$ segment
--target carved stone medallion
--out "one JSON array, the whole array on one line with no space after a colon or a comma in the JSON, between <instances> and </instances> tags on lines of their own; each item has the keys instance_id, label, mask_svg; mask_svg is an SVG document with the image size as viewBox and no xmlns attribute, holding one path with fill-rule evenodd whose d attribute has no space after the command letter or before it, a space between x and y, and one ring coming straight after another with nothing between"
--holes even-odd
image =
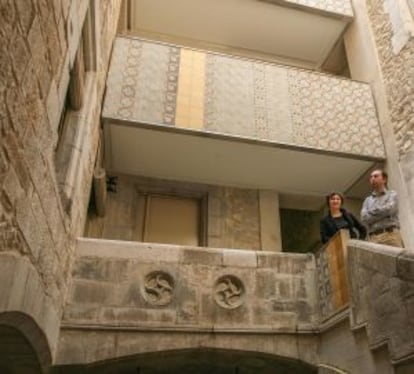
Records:
<instances>
[{"instance_id":1,"label":"carved stone medallion","mask_svg":"<svg viewBox=\"0 0 414 374\"><path fill-rule=\"evenodd\" d=\"M245 293L245 289L243 284L241 280L235 276L231 275L226 275L219 278L216 283L214 289L214 298L217 304L222 307L227 309L231 309L239 307L243 302L243 298Z\"/></svg>"},{"instance_id":2,"label":"carved stone medallion","mask_svg":"<svg viewBox=\"0 0 414 374\"><path fill-rule=\"evenodd\" d=\"M159 271L155 271L150 273L145 277L144 290L144 295L146 300L151 304L159 306L165 305L171 302L173 295L174 286L174 282L173 277L169 274L165 272Z\"/></svg>"}]
</instances>

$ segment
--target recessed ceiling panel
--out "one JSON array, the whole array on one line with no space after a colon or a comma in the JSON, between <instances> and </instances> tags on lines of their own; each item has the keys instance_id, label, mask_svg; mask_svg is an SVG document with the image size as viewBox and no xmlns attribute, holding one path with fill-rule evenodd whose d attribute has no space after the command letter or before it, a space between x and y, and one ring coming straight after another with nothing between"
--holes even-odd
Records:
<instances>
[{"instance_id":1,"label":"recessed ceiling panel","mask_svg":"<svg viewBox=\"0 0 414 374\"><path fill-rule=\"evenodd\" d=\"M368 169L373 165L373 161L344 157L332 154L315 153L305 149L290 149L257 142L246 142L208 136L195 135L173 131L153 130L138 126L129 126L107 123L105 126L107 171L110 172L200 183L249 188L272 189L286 193L321 196L332 190L345 191Z\"/></svg>"},{"instance_id":2,"label":"recessed ceiling panel","mask_svg":"<svg viewBox=\"0 0 414 374\"><path fill-rule=\"evenodd\" d=\"M152 34L186 44L194 42L193 46L222 46L237 50L254 51L260 54L280 56L281 60L296 60L298 65L312 67L320 67L326 57L340 37L351 17L341 17L320 11L314 12L301 8L286 7L262 1L248 0L133 0L131 8L130 21L132 31Z\"/></svg>"}]
</instances>

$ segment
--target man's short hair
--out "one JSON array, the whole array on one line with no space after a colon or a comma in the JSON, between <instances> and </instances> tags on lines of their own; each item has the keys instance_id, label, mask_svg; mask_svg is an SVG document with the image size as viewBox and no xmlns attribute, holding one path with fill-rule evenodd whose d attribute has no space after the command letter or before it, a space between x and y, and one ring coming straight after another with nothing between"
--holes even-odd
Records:
<instances>
[{"instance_id":1,"label":"man's short hair","mask_svg":"<svg viewBox=\"0 0 414 374\"><path fill-rule=\"evenodd\" d=\"M371 173L372 173L376 171L380 172L383 178L383 180L384 178L387 183L388 181L388 174L384 169L380 168L378 168L374 169Z\"/></svg>"}]
</instances>

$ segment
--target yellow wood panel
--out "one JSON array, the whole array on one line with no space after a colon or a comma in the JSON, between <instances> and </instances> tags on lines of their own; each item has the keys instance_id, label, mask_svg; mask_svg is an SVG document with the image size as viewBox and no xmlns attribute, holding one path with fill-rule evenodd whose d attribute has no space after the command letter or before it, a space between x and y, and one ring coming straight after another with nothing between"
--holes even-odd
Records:
<instances>
[{"instance_id":1,"label":"yellow wood panel","mask_svg":"<svg viewBox=\"0 0 414 374\"><path fill-rule=\"evenodd\" d=\"M334 309L339 309L346 305L349 301L348 286L346 270L346 239L342 233L338 233L335 238L333 238L326 249L328 257L329 264L332 289L332 299Z\"/></svg>"},{"instance_id":2,"label":"yellow wood panel","mask_svg":"<svg viewBox=\"0 0 414 374\"><path fill-rule=\"evenodd\" d=\"M145 218L144 241L162 243L168 243L184 245L191 245L195 246L199 245L199 203L196 199L161 196L148 196L146 218Z\"/></svg>"},{"instance_id":3,"label":"yellow wood panel","mask_svg":"<svg viewBox=\"0 0 414 374\"><path fill-rule=\"evenodd\" d=\"M205 67L206 57L205 53L182 48L180 58L180 68L178 84L175 126L185 128L202 129L204 121L204 99L205 77Z\"/></svg>"}]
</instances>

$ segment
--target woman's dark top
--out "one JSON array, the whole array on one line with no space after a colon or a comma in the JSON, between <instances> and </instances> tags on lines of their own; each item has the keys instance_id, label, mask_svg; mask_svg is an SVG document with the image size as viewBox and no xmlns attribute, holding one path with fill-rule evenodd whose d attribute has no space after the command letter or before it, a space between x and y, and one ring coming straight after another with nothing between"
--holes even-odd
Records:
<instances>
[{"instance_id":1,"label":"woman's dark top","mask_svg":"<svg viewBox=\"0 0 414 374\"><path fill-rule=\"evenodd\" d=\"M320 224L320 231L321 239L322 243L326 243L335 233L341 229L348 229L350 233L350 237L353 238L361 239L361 240L365 239L367 232L366 228L362 225L354 215L344 209L341 209L342 216L338 217L333 217L330 213L321 219Z\"/></svg>"}]
</instances>

